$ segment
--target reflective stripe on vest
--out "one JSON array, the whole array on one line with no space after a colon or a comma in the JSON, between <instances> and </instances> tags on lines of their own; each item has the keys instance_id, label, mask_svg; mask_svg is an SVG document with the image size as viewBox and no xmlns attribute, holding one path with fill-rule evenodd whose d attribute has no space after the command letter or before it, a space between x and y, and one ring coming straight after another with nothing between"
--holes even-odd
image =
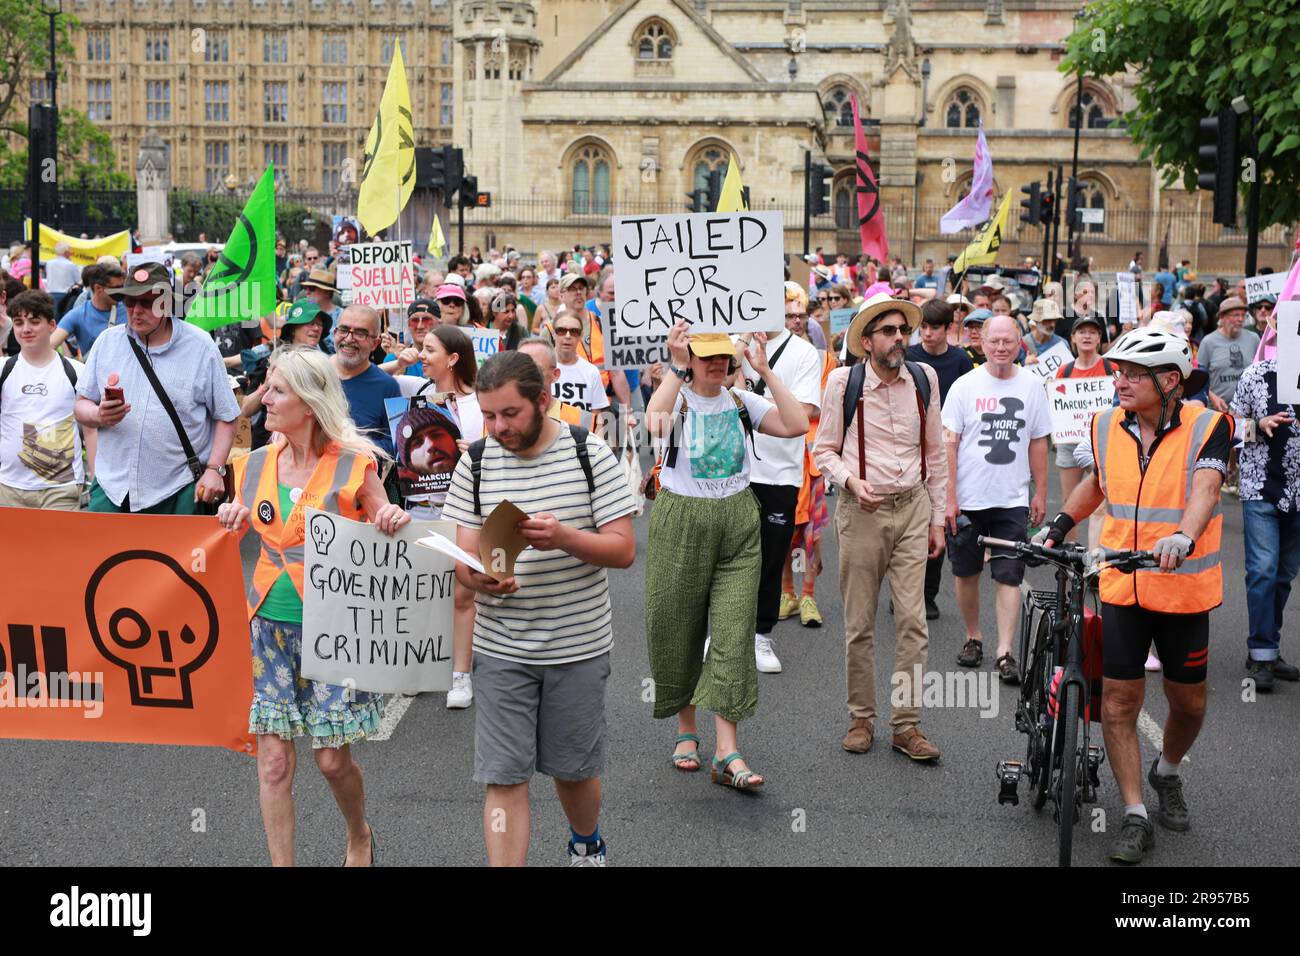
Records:
<instances>
[{"instance_id":1,"label":"reflective stripe on vest","mask_svg":"<svg viewBox=\"0 0 1300 956\"><path fill-rule=\"evenodd\" d=\"M1093 443L1099 483L1107 498L1101 544L1107 548L1150 550L1158 539L1177 532L1183 519L1198 460L1209 437L1223 415L1199 407L1181 405L1179 426L1165 432L1157 441L1145 474L1140 469L1138 442L1124 428L1124 410L1116 408L1095 415L1093 425ZM1222 514L1218 504L1198 542L1196 553L1171 574L1148 568L1127 576L1111 569L1102 573L1100 587L1103 602L1139 606L1162 613L1201 613L1222 604L1221 540Z\"/></svg>"}]
</instances>

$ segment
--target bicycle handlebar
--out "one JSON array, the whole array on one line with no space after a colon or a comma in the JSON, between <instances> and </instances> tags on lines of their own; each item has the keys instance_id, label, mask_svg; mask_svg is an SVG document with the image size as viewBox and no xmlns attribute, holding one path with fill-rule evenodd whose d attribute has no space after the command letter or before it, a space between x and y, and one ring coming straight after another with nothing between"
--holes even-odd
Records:
<instances>
[{"instance_id":1,"label":"bicycle handlebar","mask_svg":"<svg viewBox=\"0 0 1300 956\"><path fill-rule=\"evenodd\" d=\"M1004 548L1022 555L1035 557L1088 574L1096 573L1106 568L1115 568L1127 574L1140 568L1157 566L1159 562L1150 551L1117 550L1105 548L1089 551L1078 545L1068 548L1052 547L1026 542L979 536L976 541L980 547Z\"/></svg>"}]
</instances>

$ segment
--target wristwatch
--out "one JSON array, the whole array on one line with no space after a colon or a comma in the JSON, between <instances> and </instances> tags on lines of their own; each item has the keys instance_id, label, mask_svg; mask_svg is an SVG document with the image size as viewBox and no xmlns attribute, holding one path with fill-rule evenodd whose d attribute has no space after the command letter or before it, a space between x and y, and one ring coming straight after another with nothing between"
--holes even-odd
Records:
<instances>
[{"instance_id":1,"label":"wristwatch","mask_svg":"<svg viewBox=\"0 0 1300 956\"><path fill-rule=\"evenodd\" d=\"M216 465L208 464L204 470L212 470L217 473L219 477L225 477L227 473L227 467L224 465Z\"/></svg>"},{"instance_id":2,"label":"wristwatch","mask_svg":"<svg viewBox=\"0 0 1300 956\"><path fill-rule=\"evenodd\" d=\"M689 369L680 369L671 365L669 367L670 371L680 378L683 381L687 381L690 373Z\"/></svg>"}]
</instances>

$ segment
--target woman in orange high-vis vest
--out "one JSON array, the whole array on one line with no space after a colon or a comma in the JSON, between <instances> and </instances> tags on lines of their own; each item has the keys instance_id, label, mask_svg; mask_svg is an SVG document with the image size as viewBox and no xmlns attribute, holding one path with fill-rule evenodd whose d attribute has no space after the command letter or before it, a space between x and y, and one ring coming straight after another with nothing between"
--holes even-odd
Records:
<instances>
[{"instance_id":1,"label":"woman in orange high-vis vest","mask_svg":"<svg viewBox=\"0 0 1300 956\"><path fill-rule=\"evenodd\" d=\"M1110 859L1128 864L1139 863L1154 844L1154 831L1143 802L1137 722L1145 694L1144 660L1153 641L1163 666L1164 690L1170 708L1163 735L1163 749L1147 776L1160 801L1155 817L1167 830L1186 831L1191 823L1177 768L1199 734L1205 712L1210 610L1222 603L1220 486L1226 474L1234 425L1230 416L1181 401L1204 386L1205 372L1194 369L1187 341L1162 329L1139 328L1122 335L1106 356L1115 366L1119 407L1095 414L1090 431L1096 469L1075 488L1062 511L1036 538L1050 545L1063 541L1073 526L1105 502L1102 547L1151 551L1160 567L1127 575L1108 569L1101 573L1104 683L1102 705L1103 735L1110 762L1125 805L1125 817Z\"/></svg>"},{"instance_id":2,"label":"woman in orange high-vis vest","mask_svg":"<svg viewBox=\"0 0 1300 956\"><path fill-rule=\"evenodd\" d=\"M294 809L291 789L296 760L293 738L310 735L318 766L331 788L348 826L346 865L362 866L374 862L374 836L366 819L363 774L351 757L350 744L377 731L383 711L382 696L300 678L304 560L304 514L310 506L355 520L371 520L379 530L391 535L410 521L408 513L388 502L375 462L385 454L356 432L339 379L327 356L315 349L291 348L277 351L271 360L263 402L274 441L235 462L236 500L222 505L217 518L232 533L250 527L260 536L260 553L248 590L254 682L249 731L258 735L257 761L262 814L273 866L294 864Z\"/></svg>"}]
</instances>

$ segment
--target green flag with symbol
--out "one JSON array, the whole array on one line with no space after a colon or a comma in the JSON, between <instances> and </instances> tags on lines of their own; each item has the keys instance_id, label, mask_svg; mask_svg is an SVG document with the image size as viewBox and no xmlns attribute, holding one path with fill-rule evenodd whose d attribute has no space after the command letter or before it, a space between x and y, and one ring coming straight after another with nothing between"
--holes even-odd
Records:
<instances>
[{"instance_id":1,"label":"green flag with symbol","mask_svg":"<svg viewBox=\"0 0 1300 956\"><path fill-rule=\"evenodd\" d=\"M274 310L276 303L276 274L274 248L275 227L274 166L268 166L242 211L217 261L198 292L190 302L186 315L186 320L208 331L236 322L257 320Z\"/></svg>"}]
</instances>

